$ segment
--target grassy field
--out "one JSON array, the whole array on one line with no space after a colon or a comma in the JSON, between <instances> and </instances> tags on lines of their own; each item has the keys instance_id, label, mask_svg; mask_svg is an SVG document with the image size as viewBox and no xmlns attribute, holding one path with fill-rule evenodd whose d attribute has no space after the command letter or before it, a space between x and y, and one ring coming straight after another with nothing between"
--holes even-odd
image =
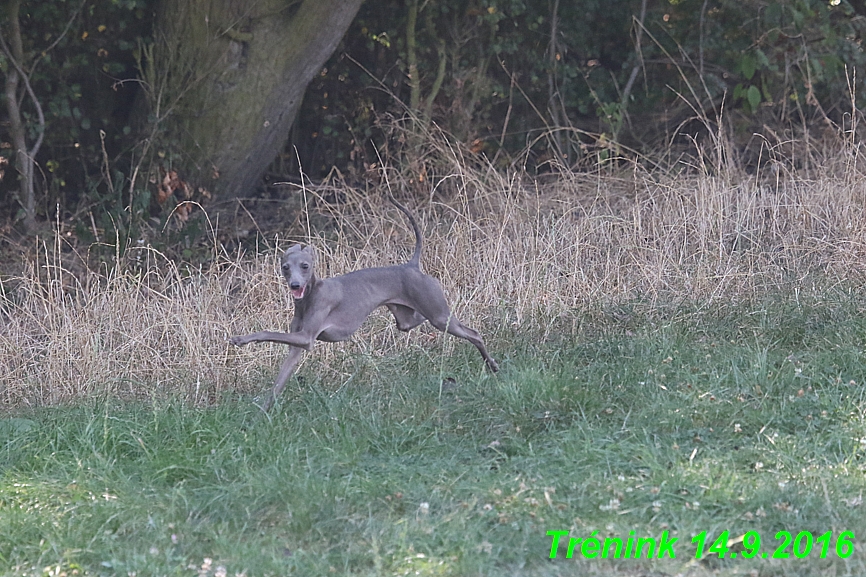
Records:
<instances>
[{"instance_id":1,"label":"grassy field","mask_svg":"<svg viewBox=\"0 0 866 577\"><path fill-rule=\"evenodd\" d=\"M780 296L704 310L630 303L570 337L539 341L515 331L491 343L504 361L500 376L483 375L473 347L459 346L444 368L436 367L420 347L379 359L337 389L308 368L301 372L302 384L290 387L271 418L258 419L249 399L226 394L206 409L173 399L123 403L110 396L73 405L16 411L0 422L0 575L580 575L862 575L866 570L866 547L855 538L853 555L840 559L834 541L845 531L866 535L862 501L866 455L864 408L866 299L838 290L820 300ZM677 539L674 559L566 559L565 540L554 560L549 559L552 538L546 531L567 531L573 537L659 537L664 530ZM776 551L778 531L833 535L825 560L817 543L805 558L769 559L746 560L733 542L750 530L764 539L760 551ZM706 530L708 547L725 530L741 557L722 561L712 554L697 562L692 537Z\"/></svg>"},{"instance_id":2,"label":"grassy field","mask_svg":"<svg viewBox=\"0 0 866 577\"><path fill-rule=\"evenodd\" d=\"M703 166L651 174L642 170L560 175L543 180L499 172L457 155L425 168L428 181L392 179L426 234L423 268L440 279L458 317L481 331L503 371L485 375L474 347L424 326L405 336L386 314L374 314L350 343L317 346L270 415L261 419L252 399L269 388L284 350L275 344L230 347L228 336L289 327L291 300L273 257L293 242L308 241L319 249L322 276L406 259L413 240L399 213L384 200L387 189L306 188L280 202L298 206L282 237L265 240L258 254L228 253L215 230L211 262L199 267L178 265L144 242L96 267L62 227L14 272L0 278L0 575L179 575L219 577L226 575L622 575L866 575L864 492L866 485L866 295L862 290L866 244L866 180L859 146L849 141L821 159L785 160L772 148L755 173ZM629 539L676 540L674 557L635 558ZM626 547L620 558L593 558L592 539L621 539ZM695 559L697 535L705 535L703 558Z\"/></svg>"}]
</instances>

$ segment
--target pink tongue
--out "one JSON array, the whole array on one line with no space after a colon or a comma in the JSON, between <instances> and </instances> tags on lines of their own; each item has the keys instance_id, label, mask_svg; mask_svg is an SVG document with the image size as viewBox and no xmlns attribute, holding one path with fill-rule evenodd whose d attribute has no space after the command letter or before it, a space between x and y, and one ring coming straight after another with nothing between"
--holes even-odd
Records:
<instances>
[{"instance_id":1,"label":"pink tongue","mask_svg":"<svg viewBox=\"0 0 866 577\"><path fill-rule=\"evenodd\" d=\"M298 289L291 290L292 294L295 299L302 299L305 292L305 286Z\"/></svg>"}]
</instances>

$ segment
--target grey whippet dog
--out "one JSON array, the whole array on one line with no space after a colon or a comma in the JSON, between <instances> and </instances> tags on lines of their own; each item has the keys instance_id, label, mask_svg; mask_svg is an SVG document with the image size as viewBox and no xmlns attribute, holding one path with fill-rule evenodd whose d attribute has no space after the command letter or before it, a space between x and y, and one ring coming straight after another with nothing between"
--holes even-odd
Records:
<instances>
[{"instance_id":1,"label":"grey whippet dog","mask_svg":"<svg viewBox=\"0 0 866 577\"><path fill-rule=\"evenodd\" d=\"M294 314L289 333L263 331L243 336L231 337L230 342L237 346L266 341L288 344L292 348L283 362L271 393L261 408L267 412L275 402L301 359L303 351L311 351L315 341L335 342L348 340L375 309L384 305L393 313L398 330L408 331L427 320L436 328L467 340L477 347L491 372L498 371L497 363L489 354L479 333L461 323L451 312L438 281L420 271L419 264L422 247L422 234L411 213L391 196L391 201L404 213L412 225L416 239L414 254L408 262L400 265L363 269L332 278L320 279L315 274L316 257L311 246L295 245L286 250L281 260L281 271L289 286L294 300Z\"/></svg>"}]
</instances>

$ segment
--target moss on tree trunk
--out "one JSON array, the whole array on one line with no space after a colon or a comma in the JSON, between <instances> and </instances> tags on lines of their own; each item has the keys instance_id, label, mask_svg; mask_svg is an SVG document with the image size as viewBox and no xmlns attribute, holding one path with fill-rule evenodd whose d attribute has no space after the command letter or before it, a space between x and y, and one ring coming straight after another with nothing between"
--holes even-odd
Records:
<instances>
[{"instance_id":1,"label":"moss on tree trunk","mask_svg":"<svg viewBox=\"0 0 866 577\"><path fill-rule=\"evenodd\" d=\"M147 84L150 119L158 123L161 144L170 155L170 162L184 180L211 190L217 197L226 198L247 194L258 185L264 173L284 144L307 85L320 70L337 45L363 0L260 0L253 2L230 0L163 0L157 15L153 50L148 59L144 76Z\"/></svg>"}]
</instances>

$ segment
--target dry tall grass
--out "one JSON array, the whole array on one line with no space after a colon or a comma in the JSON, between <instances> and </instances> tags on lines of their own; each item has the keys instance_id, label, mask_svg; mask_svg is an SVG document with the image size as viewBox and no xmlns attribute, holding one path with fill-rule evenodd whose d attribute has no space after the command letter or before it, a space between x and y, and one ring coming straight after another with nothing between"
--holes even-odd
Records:
<instances>
[{"instance_id":1,"label":"dry tall grass","mask_svg":"<svg viewBox=\"0 0 866 577\"><path fill-rule=\"evenodd\" d=\"M552 330L567 330L570 320L606 305L632 301L705 303L750 298L774 291L820 291L862 279L866 249L866 179L859 169L860 151L851 146L808 175L773 160L753 175L721 171L714 176L689 174L650 174L637 169L628 174L563 174L543 184L522 175L504 175L451 155L441 168L448 171L424 200L407 201L427 236L422 266L442 282L458 316L485 333L496 355L509 345L502 336L517 329L536 335ZM56 238L21 277L0 279L0 398L5 405L55 404L95 393L136 397L180 391L194 402L206 402L221 390L261 391L273 374L285 349L277 345L254 345L238 350L227 344L226 337L265 328L287 330L291 315L291 298L278 275L276 253L248 256L221 255L208 270L182 271L148 248L137 255L155 263L133 273L116 266L78 279L66 271ZM362 267L398 262L409 255L414 240L401 215L385 201L384 189L361 194L346 187L346 202L338 207L309 203L309 210L324 210L334 221L328 236L312 231L311 242L320 248L321 276L331 276ZM340 383L353 356L385 354L404 347L444 343L443 356L459 345L425 326L406 337L384 313L375 315L350 344L317 346L316 367Z\"/></svg>"}]
</instances>

